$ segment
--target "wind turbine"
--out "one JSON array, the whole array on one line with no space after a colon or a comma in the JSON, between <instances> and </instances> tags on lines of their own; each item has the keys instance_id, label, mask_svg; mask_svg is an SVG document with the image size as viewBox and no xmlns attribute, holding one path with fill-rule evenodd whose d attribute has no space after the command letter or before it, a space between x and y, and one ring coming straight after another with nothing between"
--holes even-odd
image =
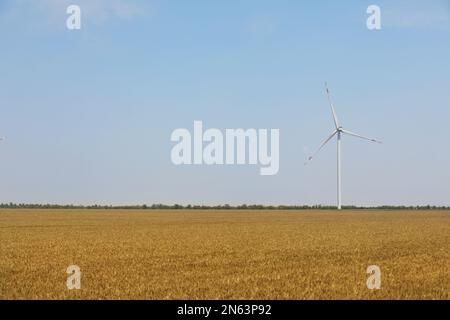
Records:
<instances>
[{"instance_id":1,"label":"wind turbine","mask_svg":"<svg viewBox=\"0 0 450 320\"><path fill-rule=\"evenodd\" d=\"M335 127L335 131L324 141L322 143L316 151L309 157L307 162L305 162L305 165L314 158L317 154L333 137L337 135L337 206L338 210L341 210L341 148L341 136L344 134L371 141L371 142L382 143L382 142L375 139L370 138L354 133L344 129L339 124L333 104L331 99L330 92L326 83L325 84L327 96L331 109L333 117Z\"/></svg>"}]
</instances>

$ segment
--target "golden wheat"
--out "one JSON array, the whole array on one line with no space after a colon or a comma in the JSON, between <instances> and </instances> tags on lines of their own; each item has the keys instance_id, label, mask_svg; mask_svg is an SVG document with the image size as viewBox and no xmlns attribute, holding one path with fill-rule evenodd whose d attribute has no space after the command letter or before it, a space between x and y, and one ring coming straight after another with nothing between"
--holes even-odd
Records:
<instances>
[{"instance_id":1,"label":"golden wheat","mask_svg":"<svg viewBox=\"0 0 450 320\"><path fill-rule=\"evenodd\" d=\"M446 211L230 211L205 211L83 210L0 210L0 299L389 299L449 299L450 283L450 212ZM382 290L369 290L366 286L366 270L369 265L379 265L382 272ZM80 290L68 290L66 286L66 268L73 264L80 266L82 274Z\"/></svg>"}]
</instances>

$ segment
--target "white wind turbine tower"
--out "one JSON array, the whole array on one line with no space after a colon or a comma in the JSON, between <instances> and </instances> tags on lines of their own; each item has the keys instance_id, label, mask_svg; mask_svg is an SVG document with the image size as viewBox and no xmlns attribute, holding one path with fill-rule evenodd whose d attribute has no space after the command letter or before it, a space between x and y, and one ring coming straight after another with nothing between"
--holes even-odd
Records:
<instances>
[{"instance_id":1,"label":"white wind turbine tower","mask_svg":"<svg viewBox=\"0 0 450 320\"><path fill-rule=\"evenodd\" d=\"M314 158L317 154L333 137L337 135L337 207L340 211L342 206L341 203L341 135L345 134L367 140L378 143L383 143L375 139L373 139L351 132L344 129L339 124L333 104L331 99L329 90L327 84L325 84L326 88L327 97L330 104L334 122L335 126L335 130L319 147L308 159L305 165Z\"/></svg>"}]
</instances>

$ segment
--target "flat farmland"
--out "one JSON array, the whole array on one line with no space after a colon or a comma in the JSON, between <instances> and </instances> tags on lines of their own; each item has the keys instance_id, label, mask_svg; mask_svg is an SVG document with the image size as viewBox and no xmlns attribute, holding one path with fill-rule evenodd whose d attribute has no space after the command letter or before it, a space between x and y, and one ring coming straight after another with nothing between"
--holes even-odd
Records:
<instances>
[{"instance_id":1,"label":"flat farmland","mask_svg":"<svg viewBox=\"0 0 450 320\"><path fill-rule=\"evenodd\" d=\"M384 211L378 210L356 211L273 211L115 210L75 210L1 209L0 214L0 299L450 299L450 211ZM369 290L366 285L368 265L378 265L381 269L381 290ZM69 265L78 265L81 270L81 290L68 290L66 269Z\"/></svg>"}]
</instances>

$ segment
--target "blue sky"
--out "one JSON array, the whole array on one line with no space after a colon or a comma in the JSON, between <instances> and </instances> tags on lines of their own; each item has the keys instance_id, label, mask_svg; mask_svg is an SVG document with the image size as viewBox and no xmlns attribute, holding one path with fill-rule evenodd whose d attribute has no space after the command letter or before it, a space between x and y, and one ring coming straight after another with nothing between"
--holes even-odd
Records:
<instances>
[{"instance_id":1,"label":"blue sky","mask_svg":"<svg viewBox=\"0 0 450 320\"><path fill-rule=\"evenodd\" d=\"M335 144L329 144L311 165L304 167L304 160L334 128L323 86L328 81L341 123L349 130L382 139L385 144L379 145L345 137L343 143L343 203L356 205L419 204L450 205L450 30L450 1L326 1L173 1L39 0L0 1L0 136L8 136L0 145L0 202L111 204L158 203L236 204L243 203L283 204L335 204ZM280 170L277 176L260 176L256 166L174 166L170 160L170 133L177 128L192 128L194 120L202 120L207 128L280 128ZM82 8L82 30L67 31L65 7L76 3ZM380 5L382 12L382 31L369 31L366 27L366 8L371 4Z\"/></svg>"}]
</instances>

